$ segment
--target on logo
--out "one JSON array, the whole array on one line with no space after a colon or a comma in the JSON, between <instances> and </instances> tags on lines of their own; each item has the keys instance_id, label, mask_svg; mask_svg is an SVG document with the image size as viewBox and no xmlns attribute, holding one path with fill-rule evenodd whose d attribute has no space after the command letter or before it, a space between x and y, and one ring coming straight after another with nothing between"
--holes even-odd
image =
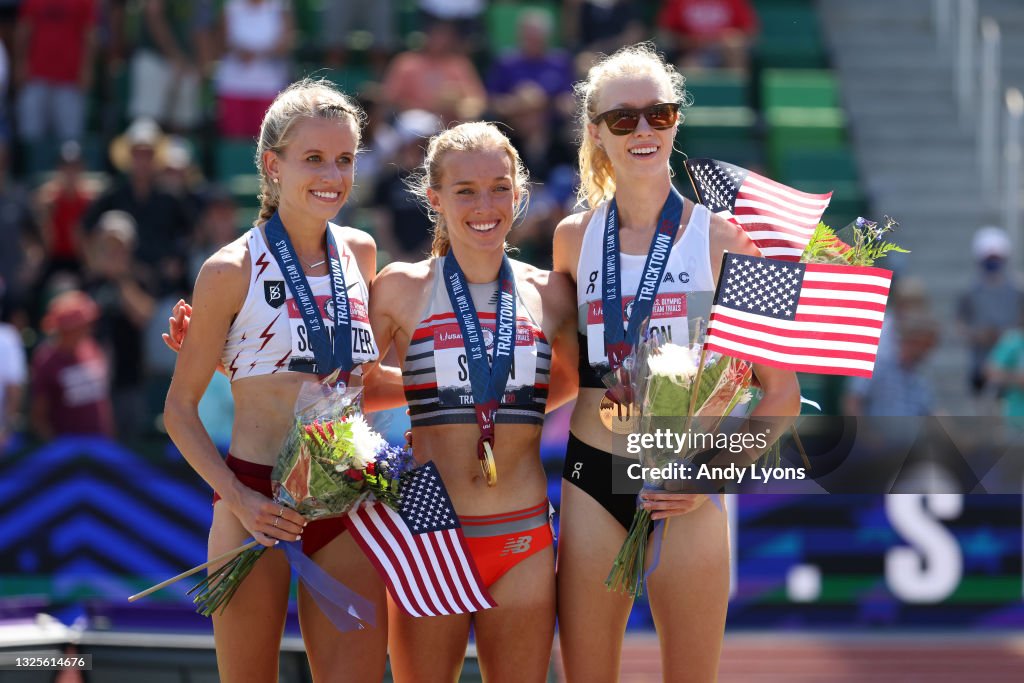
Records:
<instances>
[{"instance_id":1,"label":"on logo","mask_svg":"<svg viewBox=\"0 0 1024 683\"><path fill-rule=\"evenodd\" d=\"M265 299L267 304L276 309L283 305L286 299L285 290L285 282L282 280L266 280L264 284Z\"/></svg>"},{"instance_id":2,"label":"on logo","mask_svg":"<svg viewBox=\"0 0 1024 683\"><path fill-rule=\"evenodd\" d=\"M494 334L489 328L483 327L482 332L483 337L486 350L487 349L493 349L494 343Z\"/></svg>"}]
</instances>

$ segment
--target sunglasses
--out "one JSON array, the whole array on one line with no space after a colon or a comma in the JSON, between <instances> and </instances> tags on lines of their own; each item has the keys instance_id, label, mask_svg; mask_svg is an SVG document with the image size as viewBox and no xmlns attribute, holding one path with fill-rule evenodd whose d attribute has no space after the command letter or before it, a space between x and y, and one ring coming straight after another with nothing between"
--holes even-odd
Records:
<instances>
[{"instance_id":1,"label":"sunglasses","mask_svg":"<svg viewBox=\"0 0 1024 683\"><path fill-rule=\"evenodd\" d=\"M671 102L654 104L642 109L624 108L610 110L598 115L590 121L596 125L605 120L610 132L615 135L626 135L632 133L639 126L640 116L644 117L651 128L657 130L664 130L672 127L678 121L679 103Z\"/></svg>"}]
</instances>

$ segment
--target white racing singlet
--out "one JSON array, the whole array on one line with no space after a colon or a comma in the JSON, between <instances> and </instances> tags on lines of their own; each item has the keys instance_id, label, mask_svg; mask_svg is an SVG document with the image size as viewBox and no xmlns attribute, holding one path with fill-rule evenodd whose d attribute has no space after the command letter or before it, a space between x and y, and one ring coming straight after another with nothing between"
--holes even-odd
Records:
<instances>
[{"instance_id":1,"label":"white racing singlet","mask_svg":"<svg viewBox=\"0 0 1024 683\"><path fill-rule=\"evenodd\" d=\"M245 301L229 330L221 359L231 381L282 371L292 371L324 374L316 365L308 334L301 315L282 273L259 228L254 226L246 236L251 262L250 282ZM368 290L355 258L342 239L339 226L328 223L339 249L350 304L352 357L355 366L378 359L378 351L370 326L367 307ZM307 277L324 322L333 340L334 320L330 275Z\"/></svg>"}]
</instances>

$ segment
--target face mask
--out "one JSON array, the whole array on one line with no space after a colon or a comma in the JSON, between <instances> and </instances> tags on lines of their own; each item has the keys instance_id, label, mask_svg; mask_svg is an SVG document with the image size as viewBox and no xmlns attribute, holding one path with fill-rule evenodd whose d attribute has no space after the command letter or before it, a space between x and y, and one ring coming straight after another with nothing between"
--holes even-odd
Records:
<instances>
[{"instance_id":1,"label":"face mask","mask_svg":"<svg viewBox=\"0 0 1024 683\"><path fill-rule=\"evenodd\" d=\"M1004 259L998 256L988 256L980 262L983 270L988 273L996 273L1000 271L1005 263Z\"/></svg>"}]
</instances>

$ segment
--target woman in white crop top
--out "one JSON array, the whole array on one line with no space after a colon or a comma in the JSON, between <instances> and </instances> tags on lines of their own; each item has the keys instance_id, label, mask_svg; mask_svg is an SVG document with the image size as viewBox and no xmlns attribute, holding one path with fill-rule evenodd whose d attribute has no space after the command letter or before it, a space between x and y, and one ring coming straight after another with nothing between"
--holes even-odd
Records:
<instances>
[{"instance_id":1,"label":"woman in white crop top","mask_svg":"<svg viewBox=\"0 0 1024 683\"><path fill-rule=\"evenodd\" d=\"M308 343L308 333L267 240L268 222L275 231L282 224L328 328L333 325L326 301L330 300L327 254L328 230L338 248L351 303L353 378L379 357L367 314L368 288L375 276L376 246L371 237L357 230L329 224L351 192L363 114L350 99L325 82L303 81L280 93L267 112L259 134L257 163L261 184L261 212L254 228L210 257L197 277L190 320L165 405L166 429L188 462L216 492L208 552L212 558L240 545L250 535L265 546L301 538L304 552L325 570L376 605L376 628L340 633L316 605L303 584L299 589L300 624L315 680L380 681L385 671L387 641L386 594L375 569L337 519L308 522L300 514L271 502L270 473L283 438L294 421L292 409L302 382L331 370L317 367ZM277 681L280 642L289 600L290 569L282 551L266 552L223 612L213 617L220 681ZM219 363L231 378L235 411L229 460L221 458L198 418L197 404Z\"/></svg>"},{"instance_id":2,"label":"woman in white crop top","mask_svg":"<svg viewBox=\"0 0 1024 683\"><path fill-rule=\"evenodd\" d=\"M593 208L564 219L555 231L554 268L576 280L581 315L580 388L573 415L563 478L557 585L560 646L568 682L617 681L623 637L632 602L627 596L607 590L604 583L636 508L636 496L611 491L613 462L626 459L612 455L612 435L599 420L599 404L605 392L598 378L608 369L603 334L600 264L609 201L617 202L622 300L635 292L654 231L664 232L660 216L672 189L669 160L679 123L678 110L686 98L682 78L648 43L625 48L595 65L578 88L581 103L580 198ZM715 681L729 594L729 541L724 507L706 503L706 495L644 494L641 501L655 519L672 519L664 538L659 565L648 581L650 604L661 647L663 675L666 681ZM689 291L714 289L723 251L760 255L741 229L685 200L677 239L669 255L657 298L665 297L660 325L686 327L685 319L673 322L674 301ZM799 410L799 390L794 373L754 366L765 396L754 411L755 416L776 416L780 434Z\"/></svg>"}]
</instances>

